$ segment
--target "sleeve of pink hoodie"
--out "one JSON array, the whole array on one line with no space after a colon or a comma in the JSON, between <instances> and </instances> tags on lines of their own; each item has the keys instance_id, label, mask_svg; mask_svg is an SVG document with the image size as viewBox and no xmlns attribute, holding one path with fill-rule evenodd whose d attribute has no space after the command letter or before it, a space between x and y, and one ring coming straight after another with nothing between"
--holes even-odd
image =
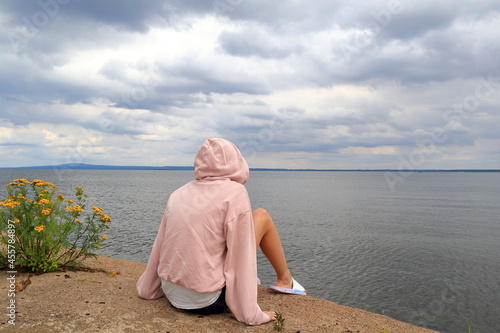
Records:
<instances>
[{"instance_id":1,"label":"sleeve of pink hoodie","mask_svg":"<svg viewBox=\"0 0 500 333\"><path fill-rule=\"evenodd\" d=\"M136 285L137 290L139 297L146 299L156 299L165 296L161 287L161 279L158 274L158 268L162 243L165 238L166 220L166 214L164 214L158 232L156 239L155 239L145 272L140 277Z\"/></svg>"},{"instance_id":2,"label":"sleeve of pink hoodie","mask_svg":"<svg viewBox=\"0 0 500 333\"><path fill-rule=\"evenodd\" d=\"M270 321L269 316L262 311L257 302L257 267L254 230L251 210L240 215L227 223L226 229L227 254L224 268L224 272L226 281L226 303L236 319L249 325L259 325Z\"/></svg>"}]
</instances>

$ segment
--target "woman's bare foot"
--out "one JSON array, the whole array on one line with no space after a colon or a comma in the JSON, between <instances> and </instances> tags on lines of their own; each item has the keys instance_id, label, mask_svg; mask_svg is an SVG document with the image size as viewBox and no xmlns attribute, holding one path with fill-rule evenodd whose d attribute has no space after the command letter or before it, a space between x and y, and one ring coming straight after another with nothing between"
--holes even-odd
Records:
<instances>
[{"instance_id":1,"label":"woman's bare foot","mask_svg":"<svg viewBox=\"0 0 500 333\"><path fill-rule=\"evenodd\" d=\"M289 271L288 273L283 275L283 276L278 277L274 285L279 287L286 288L293 288L293 280L292 276Z\"/></svg>"}]
</instances>

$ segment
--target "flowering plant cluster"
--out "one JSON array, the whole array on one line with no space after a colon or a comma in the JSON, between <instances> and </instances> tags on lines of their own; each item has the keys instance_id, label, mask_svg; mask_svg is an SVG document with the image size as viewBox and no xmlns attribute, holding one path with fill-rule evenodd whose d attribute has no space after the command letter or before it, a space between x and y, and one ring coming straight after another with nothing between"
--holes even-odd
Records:
<instances>
[{"instance_id":1,"label":"flowering plant cluster","mask_svg":"<svg viewBox=\"0 0 500 333\"><path fill-rule=\"evenodd\" d=\"M93 206L90 210L85 209L87 196L82 188L76 187L75 200L67 199L61 194L56 193L58 187L51 183L36 179L31 182L25 179L14 179L7 187L8 196L4 201L0 201L0 268L14 265L21 270L28 270L40 273L54 271L62 267L75 266L81 264L81 260L96 255L91 252L101 247L100 243L108 238L102 233L109 228L110 217L102 212L102 208ZM7 248L15 250L15 263L10 261L12 257L7 255ZM1 232L9 229L9 233Z\"/></svg>"}]
</instances>

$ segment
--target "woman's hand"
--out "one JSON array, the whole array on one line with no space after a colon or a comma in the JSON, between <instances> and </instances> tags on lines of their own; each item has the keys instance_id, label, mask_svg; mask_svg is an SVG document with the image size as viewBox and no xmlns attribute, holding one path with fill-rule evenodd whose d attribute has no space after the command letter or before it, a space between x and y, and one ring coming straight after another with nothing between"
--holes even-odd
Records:
<instances>
[{"instance_id":1,"label":"woman's hand","mask_svg":"<svg viewBox=\"0 0 500 333\"><path fill-rule=\"evenodd\" d=\"M262 311L270 317L270 321L275 321L276 319L276 315L275 311Z\"/></svg>"}]
</instances>

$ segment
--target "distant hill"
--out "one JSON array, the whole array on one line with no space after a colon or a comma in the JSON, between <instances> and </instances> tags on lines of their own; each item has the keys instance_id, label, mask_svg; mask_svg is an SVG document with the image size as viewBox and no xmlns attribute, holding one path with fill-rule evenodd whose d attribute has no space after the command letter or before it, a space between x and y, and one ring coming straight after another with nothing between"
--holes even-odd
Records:
<instances>
[{"instance_id":1,"label":"distant hill","mask_svg":"<svg viewBox=\"0 0 500 333\"><path fill-rule=\"evenodd\" d=\"M158 167L152 166L121 166L103 165L99 165L80 163L67 163L67 164L36 166L25 167L11 168L8 169L68 169L91 170L194 170L194 167L182 166L162 166Z\"/></svg>"}]
</instances>

